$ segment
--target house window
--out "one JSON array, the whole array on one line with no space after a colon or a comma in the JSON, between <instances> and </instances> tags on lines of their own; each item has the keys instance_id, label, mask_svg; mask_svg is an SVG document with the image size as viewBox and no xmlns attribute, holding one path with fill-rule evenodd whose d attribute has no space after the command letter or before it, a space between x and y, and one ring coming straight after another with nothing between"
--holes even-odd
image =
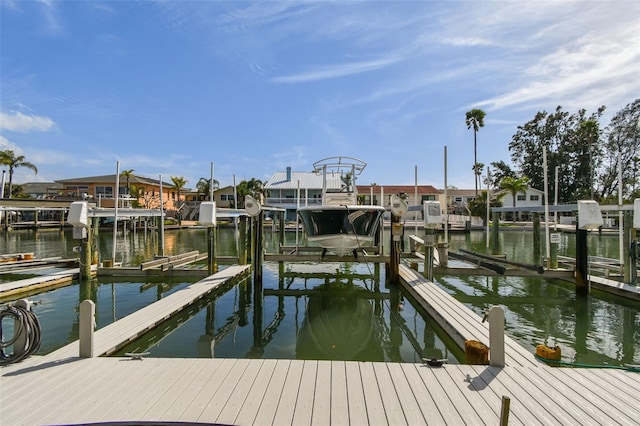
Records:
<instances>
[{"instance_id":1,"label":"house window","mask_svg":"<svg viewBox=\"0 0 640 426\"><path fill-rule=\"evenodd\" d=\"M436 201L435 195L422 195L422 201Z\"/></svg>"},{"instance_id":2,"label":"house window","mask_svg":"<svg viewBox=\"0 0 640 426\"><path fill-rule=\"evenodd\" d=\"M454 200L455 202L460 203L463 201L462 197L455 197Z\"/></svg>"},{"instance_id":3,"label":"house window","mask_svg":"<svg viewBox=\"0 0 640 426\"><path fill-rule=\"evenodd\" d=\"M517 201L526 201L526 195L518 194L517 197Z\"/></svg>"},{"instance_id":4,"label":"house window","mask_svg":"<svg viewBox=\"0 0 640 426\"><path fill-rule=\"evenodd\" d=\"M533 194L531 195L530 196L530 201L538 201L539 199L539 195L535 194L535 195Z\"/></svg>"},{"instance_id":5,"label":"house window","mask_svg":"<svg viewBox=\"0 0 640 426\"><path fill-rule=\"evenodd\" d=\"M233 194L221 194L220 196L220 200L223 201L233 201L234 197L233 198Z\"/></svg>"},{"instance_id":6,"label":"house window","mask_svg":"<svg viewBox=\"0 0 640 426\"><path fill-rule=\"evenodd\" d=\"M113 187L111 186L96 186L95 189L95 197L98 198L98 197L103 198L113 198Z\"/></svg>"}]
</instances>

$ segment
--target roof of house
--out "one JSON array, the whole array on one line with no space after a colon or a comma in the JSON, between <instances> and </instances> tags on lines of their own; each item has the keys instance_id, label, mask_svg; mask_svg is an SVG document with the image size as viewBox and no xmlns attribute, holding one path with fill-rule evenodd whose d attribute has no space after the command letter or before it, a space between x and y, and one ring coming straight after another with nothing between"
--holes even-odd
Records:
<instances>
[{"instance_id":1,"label":"roof of house","mask_svg":"<svg viewBox=\"0 0 640 426\"><path fill-rule=\"evenodd\" d=\"M57 180L56 182L66 185L73 184L111 183L116 183L116 175L114 174L108 175L94 176ZM133 184L160 185L160 180L137 175L131 175L129 178L129 183ZM162 181L162 186L173 187L176 186L171 182ZM119 179L120 184L126 184L127 180L125 176L121 175ZM185 191L189 191L189 188L181 188Z\"/></svg>"},{"instance_id":2,"label":"roof of house","mask_svg":"<svg viewBox=\"0 0 640 426\"><path fill-rule=\"evenodd\" d=\"M303 188L304 189L323 189L323 175L312 172L299 172L291 171L290 173L284 172L275 172L269 180L265 183L264 188L268 190L293 189ZM342 182L338 174L329 173L327 176L327 188L332 189L338 189L342 187Z\"/></svg>"},{"instance_id":3,"label":"roof of house","mask_svg":"<svg viewBox=\"0 0 640 426\"><path fill-rule=\"evenodd\" d=\"M27 182L22 184L21 184L24 193L29 194L45 194L49 192L55 192L58 190L63 188L63 185L55 182Z\"/></svg>"},{"instance_id":4,"label":"roof of house","mask_svg":"<svg viewBox=\"0 0 640 426\"><path fill-rule=\"evenodd\" d=\"M373 194L380 194L384 188L385 194L391 194L404 193L410 195L415 193L416 189L416 185L357 185L358 193L365 194L370 193L373 188ZM417 190L418 194L440 194L444 192L437 189L431 185L417 185Z\"/></svg>"}]
</instances>

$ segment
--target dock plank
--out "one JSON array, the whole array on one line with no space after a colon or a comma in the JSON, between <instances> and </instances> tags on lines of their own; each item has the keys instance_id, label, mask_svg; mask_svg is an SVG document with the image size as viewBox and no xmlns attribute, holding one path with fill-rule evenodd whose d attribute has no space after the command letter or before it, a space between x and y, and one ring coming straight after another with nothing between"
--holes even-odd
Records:
<instances>
[{"instance_id":1,"label":"dock plank","mask_svg":"<svg viewBox=\"0 0 640 426\"><path fill-rule=\"evenodd\" d=\"M433 398L430 391L425 385L421 377L416 370L416 368L422 368L422 366L418 364L399 364L408 385L416 401L422 412L425 419L436 424L444 424L445 420L441 413L439 408Z\"/></svg>"},{"instance_id":2,"label":"dock plank","mask_svg":"<svg viewBox=\"0 0 640 426\"><path fill-rule=\"evenodd\" d=\"M287 373L281 392L275 415L272 424L277 425L292 424L296 407L296 403L299 389L301 384L303 367L305 363L295 360L290 360L289 367Z\"/></svg>"},{"instance_id":3,"label":"dock plank","mask_svg":"<svg viewBox=\"0 0 640 426\"><path fill-rule=\"evenodd\" d=\"M240 410L233 423L236 424L254 424L257 414L265 399L267 389L274 374L277 370L277 361L272 359L266 359L262 364L260 369L255 378L254 384L250 389L244 402Z\"/></svg>"},{"instance_id":4,"label":"dock plank","mask_svg":"<svg viewBox=\"0 0 640 426\"><path fill-rule=\"evenodd\" d=\"M292 424L299 425L306 425L311 424L315 391L318 361L308 361L303 363L303 367L298 394L296 400L295 409L293 415L293 420Z\"/></svg>"},{"instance_id":5,"label":"dock plank","mask_svg":"<svg viewBox=\"0 0 640 426\"><path fill-rule=\"evenodd\" d=\"M242 373L242 376L235 382L235 386L229 390L229 397L214 422L224 424L236 424L236 419L239 415L257 378L259 372L264 364L264 360L259 359L248 364Z\"/></svg>"},{"instance_id":6,"label":"dock plank","mask_svg":"<svg viewBox=\"0 0 640 426\"><path fill-rule=\"evenodd\" d=\"M318 361L317 366L315 385L313 400L313 406L311 414L311 425L327 425L331 423L331 398L332 376L332 363L329 361Z\"/></svg>"},{"instance_id":7,"label":"dock plank","mask_svg":"<svg viewBox=\"0 0 640 426\"><path fill-rule=\"evenodd\" d=\"M368 424L373 425L386 425L391 423L387 418L382 397L380 391L375 374L372 363L365 363L359 365L364 394L368 420Z\"/></svg>"},{"instance_id":8,"label":"dock plank","mask_svg":"<svg viewBox=\"0 0 640 426\"><path fill-rule=\"evenodd\" d=\"M253 418L247 424L255 424L257 419L261 419L261 422L265 424L273 424L273 423L284 388L286 379L289 374L289 370L291 365L291 360L275 360L276 364L270 379L265 390L265 393L258 409Z\"/></svg>"},{"instance_id":9,"label":"dock plank","mask_svg":"<svg viewBox=\"0 0 640 426\"><path fill-rule=\"evenodd\" d=\"M335 425L344 423L344 419L349 419L349 413L347 389L347 378L345 366L345 362L341 361L336 361L331 364L331 378L330 401L330 423Z\"/></svg>"},{"instance_id":10,"label":"dock plank","mask_svg":"<svg viewBox=\"0 0 640 426\"><path fill-rule=\"evenodd\" d=\"M358 425L367 424L367 412L365 403L363 386L361 377L360 376L359 364L346 362L345 365L345 370L347 389L347 401L350 423L353 425Z\"/></svg>"},{"instance_id":11,"label":"dock plank","mask_svg":"<svg viewBox=\"0 0 640 426\"><path fill-rule=\"evenodd\" d=\"M213 373L209 381L202 383L201 387L195 388L197 392L190 391L192 398L190 402L179 417L181 421L198 422L200 418L207 407L213 396L223 382L224 384L236 363L240 360L234 359L222 359L220 364Z\"/></svg>"},{"instance_id":12,"label":"dock plank","mask_svg":"<svg viewBox=\"0 0 640 426\"><path fill-rule=\"evenodd\" d=\"M246 369L252 363L247 359L238 359L222 382L216 384L215 392L211 392L212 396L206 405L204 409L196 421L208 423L215 423L217 418L223 411L232 394L236 387L240 385L240 389L245 389L241 381ZM263 360L255 360L261 363ZM255 369L252 366L252 371Z\"/></svg>"}]
</instances>

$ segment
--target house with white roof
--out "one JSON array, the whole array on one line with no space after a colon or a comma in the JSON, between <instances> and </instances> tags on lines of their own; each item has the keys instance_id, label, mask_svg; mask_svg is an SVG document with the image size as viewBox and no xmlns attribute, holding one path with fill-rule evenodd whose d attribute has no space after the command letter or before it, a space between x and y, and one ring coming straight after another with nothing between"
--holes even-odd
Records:
<instances>
[{"instance_id":1,"label":"house with white roof","mask_svg":"<svg viewBox=\"0 0 640 426\"><path fill-rule=\"evenodd\" d=\"M292 171L291 167L287 167L285 172L275 172L269 180L264 184L265 196L265 205L287 209L286 220L294 221L296 217L296 211L299 206L307 206L322 203L323 177L321 173ZM327 189L340 189L342 186L340 175L328 173L326 180Z\"/></svg>"}]
</instances>

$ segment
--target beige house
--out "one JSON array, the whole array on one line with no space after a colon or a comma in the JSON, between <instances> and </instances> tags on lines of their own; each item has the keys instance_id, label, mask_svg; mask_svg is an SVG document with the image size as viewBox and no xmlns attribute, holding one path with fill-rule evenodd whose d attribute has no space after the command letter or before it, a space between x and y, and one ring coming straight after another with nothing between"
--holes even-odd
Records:
<instances>
[{"instance_id":1,"label":"beige house","mask_svg":"<svg viewBox=\"0 0 640 426\"><path fill-rule=\"evenodd\" d=\"M155 179L137 175L132 175L128 177L120 175L118 192L119 206L124 207L159 208L161 200L166 210L178 210L185 199L186 195L190 190L186 188L182 188L179 195L177 189L172 182L160 181ZM63 187L57 191L56 199L73 199L90 200L100 207L115 207L116 174L66 179L55 181Z\"/></svg>"}]
</instances>

